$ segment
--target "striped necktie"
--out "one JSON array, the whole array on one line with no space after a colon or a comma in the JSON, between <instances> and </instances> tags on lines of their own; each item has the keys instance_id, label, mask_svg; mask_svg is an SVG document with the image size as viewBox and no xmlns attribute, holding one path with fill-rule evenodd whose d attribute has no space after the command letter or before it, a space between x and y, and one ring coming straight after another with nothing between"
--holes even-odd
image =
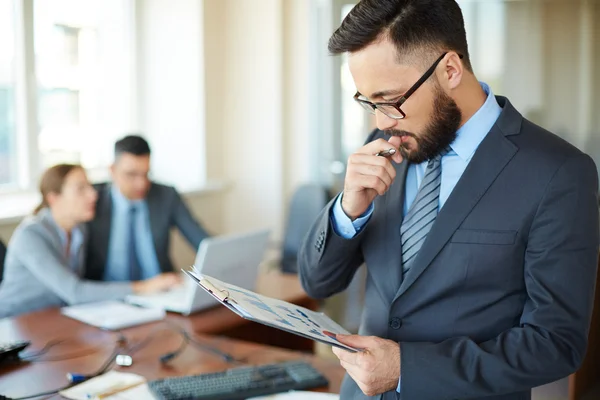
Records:
<instances>
[{"instance_id":1,"label":"striped necktie","mask_svg":"<svg viewBox=\"0 0 600 400\"><path fill-rule=\"evenodd\" d=\"M449 152L450 148L447 148L434 158L430 159L427 166L425 175L419 189L416 197L404 219L401 226L402 256L403 271L406 274L425 240L434 223L438 213L440 188L441 184L441 160L443 156Z\"/></svg>"}]
</instances>

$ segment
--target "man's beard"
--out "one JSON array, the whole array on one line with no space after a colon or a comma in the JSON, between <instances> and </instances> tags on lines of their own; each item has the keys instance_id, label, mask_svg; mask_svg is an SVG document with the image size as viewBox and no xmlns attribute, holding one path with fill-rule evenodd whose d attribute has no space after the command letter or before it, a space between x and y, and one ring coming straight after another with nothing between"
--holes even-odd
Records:
<instances>
[{"instance_id":1,"label":"man's beard","mask_svg":"<svg viewBox=\"0 0 600 400\"><path fill-rule=\"evenodd\" d=\"M392 129L384 131L385 134L393 136L410 136L416 141L416 147L408 148L409 143L402 143L399 149L404 159L412 163L418 164L433 158L439 154L451 144L456 138L458 129L462 118L462 114L455 101L440 88L438 86L434 102L431 121L428 124L422 134L418 135L412 132Z\"/></svg>"}]
</instances>

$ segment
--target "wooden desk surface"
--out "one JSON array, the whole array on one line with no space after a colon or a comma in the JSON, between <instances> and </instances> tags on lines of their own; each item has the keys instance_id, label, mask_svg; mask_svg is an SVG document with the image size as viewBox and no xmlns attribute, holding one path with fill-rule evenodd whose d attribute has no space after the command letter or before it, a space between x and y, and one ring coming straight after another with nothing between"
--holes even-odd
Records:
<instances>
[{"instance_id":1,"label":"wooden desk surface","mask_svg":"<svg viewBox=\"0 0 600 400\"><path fill-rule=\"evenodd\" d=\"M12 397L20 397L58 388L67 384L66 373L70 372L88 374L95 372L106 360L114 349L118 333L103 331L63 316L57 308L24 315L20 317L0 320L0 337L2 341L31 340L33 345L26 351L30 353L43 348L50 340L68 340L52 348L42 359L63 358L67 356L76 356L70 359L61 361L35 362L20 366L0 368L0 394ZM218 371L233 367L214 354L188 346L180 356L173 359L167 366L163 366L158 360L160 356L177 349L182 340L179 334L167 328L165 323L157 322L122 330L130 346L147 338L154 331L153 339L148 344L133 354L133 365L129 367L117 367L116 370L136 373L144 376L149 380L171 376L179 376ZM254 365L293 359L304 359L310 362L330 380L330 386L320 391L338 392L344 372L337 362L321 359L302 353L220 337L211 337L204 335L193 335L198 341L214 346L249 364ZM196 325L195 317L186 318L180 317L170 319L183 327ZM201 313L199 319L205 318Z\"/></svg>"}]
</instances>

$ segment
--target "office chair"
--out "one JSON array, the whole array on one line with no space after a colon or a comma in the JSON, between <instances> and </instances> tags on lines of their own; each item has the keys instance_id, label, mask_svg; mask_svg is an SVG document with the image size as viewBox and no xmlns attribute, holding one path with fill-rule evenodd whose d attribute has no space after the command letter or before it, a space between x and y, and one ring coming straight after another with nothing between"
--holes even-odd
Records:
<instances>
[{"instance_id":1,"label":"office chair","mask_svg":"<svg viewBox=\"0 0 600 400\"><path fill-rule=\"evenodd\" d=\"M6 252L6 247L2 240L0 240L0 283L2 282L3 278L4 263Z\"/></svg>"},{"instance_id":2,"label":"office chair","mask_svg":"<svg viewBox=\"0 0 600 400\"><path fill-rule=\"evenodd\" d=\"M290 273L297 273L297 255L305 236L318 215L326 205L331 198L329 191L324 186L314 183L300 185L293 195L290 203L282 247L282 258L280 267L283 272Z\"/></svg>"}]
</instances>

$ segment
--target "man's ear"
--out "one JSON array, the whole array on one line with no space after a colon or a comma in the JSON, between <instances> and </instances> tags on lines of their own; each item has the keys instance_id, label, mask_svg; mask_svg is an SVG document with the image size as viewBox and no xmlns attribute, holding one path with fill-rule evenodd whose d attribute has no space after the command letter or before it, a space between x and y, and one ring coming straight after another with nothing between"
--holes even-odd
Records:
<instances>
[{"instance_id":1,"label":"man's ear","mask_svg":"<svg viewBox=\"0 0 600 400\"><path fill-rule=\"evenodd\" d=\"M464 72L464 67L462 61L459 56L456 52L449 52L442 61L442 63L445 67L441 73L442 77L438 76L438 79L442 85L444 87L449 90L452 90L459 86L462 80Z\"/></svg>"}]
</instances>

